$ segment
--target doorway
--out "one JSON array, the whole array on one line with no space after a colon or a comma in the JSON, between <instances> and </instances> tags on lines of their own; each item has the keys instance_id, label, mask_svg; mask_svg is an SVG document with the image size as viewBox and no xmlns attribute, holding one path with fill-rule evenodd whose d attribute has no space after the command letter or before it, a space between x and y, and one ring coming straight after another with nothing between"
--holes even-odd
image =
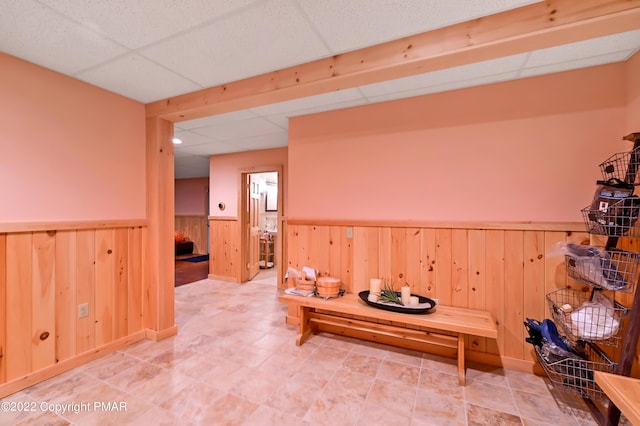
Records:
<instances>
[{"instance_id":1,"label":"doorway","mask_svg":"<svg viewBox=\"0 0 640 426\"><path fill-rule=\"evenodd\" d=\"M277 286L277 282L279 235L278 225L280 212L278 208L280 204L279 177L279 171L262 171L260 172L242 173L243 192L242 201L242 219L243 265L245 265L243 273L242 282L249 281Z\"/></svg>"}]
</instances>

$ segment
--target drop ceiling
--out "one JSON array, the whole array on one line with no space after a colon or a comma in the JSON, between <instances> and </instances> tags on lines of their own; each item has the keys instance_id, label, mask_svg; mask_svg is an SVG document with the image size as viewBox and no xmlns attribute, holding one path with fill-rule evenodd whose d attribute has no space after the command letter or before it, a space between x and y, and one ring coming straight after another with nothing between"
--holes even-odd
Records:
<instances>
[{"instance_id":1,"label":"drop ceiling","mask_svg":"<svg viewBox=\"0 0 640 426\"><path fill-rule=\"evenodd\" d=\"M529 0L129 0L0 0L1 51L138 101L146 103L280 69L538 2ZM177 123L174 132L184 142L175 148L176 178L208 176L210 155L287 146L288 117L451 90L626 60L640 49L639 30L566 45L428 73L200 119Z\"/></svg>"}]
</instances>

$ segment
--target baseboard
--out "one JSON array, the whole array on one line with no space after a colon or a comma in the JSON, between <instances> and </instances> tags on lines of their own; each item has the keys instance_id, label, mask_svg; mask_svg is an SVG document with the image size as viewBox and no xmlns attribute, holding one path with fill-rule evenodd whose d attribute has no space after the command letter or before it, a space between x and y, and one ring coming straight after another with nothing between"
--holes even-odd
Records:
<instances>
[{"instance_id":1,"label":"baseboard","mask_svg":"<svg viewBox=\"0 0 640 426\"><path fill-rule=\"evenodd\" d=\"M238 281L235 277L223 276L211 274L208 274L208 279L215 280L231 282L238 282Z\"/></svg>"},{"instance_id":2,"label":"baseboard","mask_svg":"<svg viewBox=\"0 0 640 426\"><path fill-rule=\"evenodd\" d=\"M156 341L160 341L177 334L178 330L176 325L172 325L174 326L159 331L148 329L145 330L145 337L150 340Z\"/></svg>"},{"instance_id":3,"label":"baseboard","mask_svg":"<svg viewBox=\"0 0 640 426\"><path fill-rule=\"evenodd\" d=\"M0 398L3 398L14 393L53 377L73 369L79 366L131 345L145 338L145 330L141 330L130 335L89 351L84 352L74 357L59 362L53 365L12 380L0 385Z\"/></svg>"}]
</instances>

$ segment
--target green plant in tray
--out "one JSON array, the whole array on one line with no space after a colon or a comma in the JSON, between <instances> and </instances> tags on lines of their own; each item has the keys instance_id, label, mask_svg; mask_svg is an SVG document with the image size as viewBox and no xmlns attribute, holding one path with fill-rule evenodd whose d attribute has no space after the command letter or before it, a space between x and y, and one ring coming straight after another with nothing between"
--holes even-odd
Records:
<instances>
[{"instance_id":1,"label":"green plant in tray","mask_svg":"<svg viewBox=\"0 0 640 426\"><path fill-rule=\"evenodd\" d=\"M383 284L383 288L380 297L380 301L384 302L393 303L404 306L400 298L400 297L394 289L394 283L389 279L384 279Z\"/></svg>"}]
</instances>

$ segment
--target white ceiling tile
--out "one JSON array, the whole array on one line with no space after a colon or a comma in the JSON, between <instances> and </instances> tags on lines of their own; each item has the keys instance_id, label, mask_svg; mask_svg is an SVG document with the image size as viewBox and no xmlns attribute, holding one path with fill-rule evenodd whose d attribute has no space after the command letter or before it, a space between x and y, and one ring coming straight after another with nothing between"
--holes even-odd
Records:
<instances>
[{"instance_id":1,"label":"white ceiling tile","mask_svg":"<svg viewBox=\"0 0 640 426\"><path fill-rule=\"evenodd\" d=\"M200 145L212 143L218 141L211 137L202 135L186 130L178 130L174 125L174 137L179 138L183 142L178 145L174 145L174 151L178 152L177 151L185 149L187 147Z\"/></svg>"},{"instance_id":2,"label":"white ceiling tile","mask_svg":"<svg viewBox=\"0 0 640 426\"><path fill-rule=\"evenodd\" d=\"M222 141L234 140L266 134L277 133L282 132L284 129L265 119L260 117L250 119L223 123L218 125L208 127L204 127L192 130L194 132L205 136L209 136Z\"/></svg>"},{"instance_id":3,"label":"white ceiling tile","mask_svg":"<svg viewBox=\"0 0 640 426\"><path fill-rule=\"evenodd\" d=\"M76 74L75 77L79 79L141 102L146 103L202 89L202 87L134 53L131 53L92 69Z\"/></svg>"},{"instance_id":4,"label":"white ceiling tile","mask_svg":"<svg viewBox=\"0 0 640 426\"><path fill-rule=\"evenodd\" d=\"M111 59L126 52L126 49L90 30L58 14L47 7L30 0L2 1L0 8L0 50L7 53L56 71L67 74L71 74Z\"/></svg>"},{"instance_id":5,"label":"white ceiling tile","mask_svg":"<svg viewBox=\"0 0 640 426\"><path fill-rule=\"evenodd\" d=\"M378 0L374 1L368 0L296 0L335 53L348 51L396 39L483 16L537 2L530 0L486 0L480 1L458 0Z\"/></svg>"},{"instance_id":6,"label":"white ceiling tile","mask_svg":"<svg viewBox=\"0 0 640 426\"><path fill-rule=\"evenodd\" d=\"M53 9L82 23L88 27L132 49L138 48L183 31L194 26L207 22L244 7L256 0L175 0L169 1L147 0L111 0L107 1L99 0L38 0Z\"/></svg>"},{"instance_id":7,"label":"white ceiling tile","mask_svg":"<svg viewBox=\"0 0 640 426\"><path fill-rule=\"evenodd\" d=\"M245 150L243 149L239 149L238 146L228 143L216 141L213 141L206 144L189 146L175 150L175 157L181 157L194 155L201 156L208 156Z\"/></svg>"},{"instance_id":8,"label":"white ceiling tile","mask_svg":"<svg viewBox=\"0 0 640 426\"><path fill-rule=\"evenodd\" d=\"M275 114L277 115L266 116L262 117L269 121L282 128L283 129L288 129L288 123L289 117L288 117L284 114Z\"/></svg>"},{"instance_id":9,"label":"white ceiling tile","mask_svg":"<svg viewBox=\"0 0 640 426\"><path fill-rule=\"evenodd\" d=\"M640 46L640 30L637 30L580 42L573 43L531 52L525 66L529 68L545 66L557 63L562 63L611 53L636 49Z\"/></svg>"},{"instance_id":10,"label":"white ceiling tile","mask_svg":"<svg viewBox=\"0 0 640 426\"><path fill-rule=\"evenodd\" d=\"M209 127L228 122L243 120L253 118L257 118L255 114L249 110L241 110L228 113L214 115L212 116L176 123L178 124L175 125L185 129L195 129L203 127Z\"/></svg>"},{"instance_id":11,"label":"white ceiling tile","mask_svg":"<svg viewBox=\"0 0 640 426\"><path fill-rule=\"evenodd\" d=\"M411 97L431 94L453 90L511 80L517 78L519 71L510 71L512 72L503 73L464 80L456 81L428 87L396 92L392 92L381 95L368 98L371 103L375 103Z\"/></svg>"},{"instance_id":12,"label":"white ceiling tile","mask_svg":"<svg viewBox=\"0 0 640 426\"><path fill-rule=\"evenodd\" d=\"M288 134L285 130L278 133L266 134L253 137L234 140L233 145L244 148L246 150L268 149L270 148L283 147L288 145Z\"/></svg>"},{"instance_id":13,"label":"white ceiling tile","mask_svg":"<svg viewBox=\"0 0 640 426\"><path fill-rule=\"evenodd\" d=\"M623 61L627 59L633 52L633 50L629 50L620 52L597 56L593 56L571 61L559 63L553 63L546 66L534 67L523 69L520 74L520 77L527 77L547 74L594 66Z\"/></svg>"},{"instance_id":14,"label":"white ceiling tile","mask_svg":"<svg viewBox=\"0 0 640 426\"><path fill-rule=\"evenodd\" d=\"M526 59L526 54L519 54L510 56L431 72L403 78L362 86L360 88L365 95L369 98L420 88L429 87L461 81L470 80L474 78L494 75L521 69Z\"/></svg>"},{"instance_id":15,"label":"white ceiling tile","mask_svg":"<svg viewBox=\"0 0 640 426\"><path fill-rule=\"evenodd\" d=\"M308 109L330 105L347 101L359 100L364 99L358 89L345 89L307 97L263 106L251 109L251 111L260 116L267 116L279 114L284 114L304 109Z\"/></svg>"},{"instance_id":16,"label":"white ceiling tile","mask_svg":"<svg viewBox=\"0 0 640 426\"><path fill-rule=\"evenodd\" d=\"M175 37L142 50L143 54L191 79L206 87L217 85L311 61L330 53L296 8L287 0L268 0L214 23Z\"/></svg>"},{"instance_id":17,"label":"white ceiling tile","mask_svg":"<svg viewBox=\"0 0 640 426\"><path fill-rule=\"evenodd\" d=\"M188 157L176 157L174 160L174 176L179 179L184 178L191 178L209 176L209 167L210 161L208 157L192 156Z\"/></svg>"}]
</instances>

